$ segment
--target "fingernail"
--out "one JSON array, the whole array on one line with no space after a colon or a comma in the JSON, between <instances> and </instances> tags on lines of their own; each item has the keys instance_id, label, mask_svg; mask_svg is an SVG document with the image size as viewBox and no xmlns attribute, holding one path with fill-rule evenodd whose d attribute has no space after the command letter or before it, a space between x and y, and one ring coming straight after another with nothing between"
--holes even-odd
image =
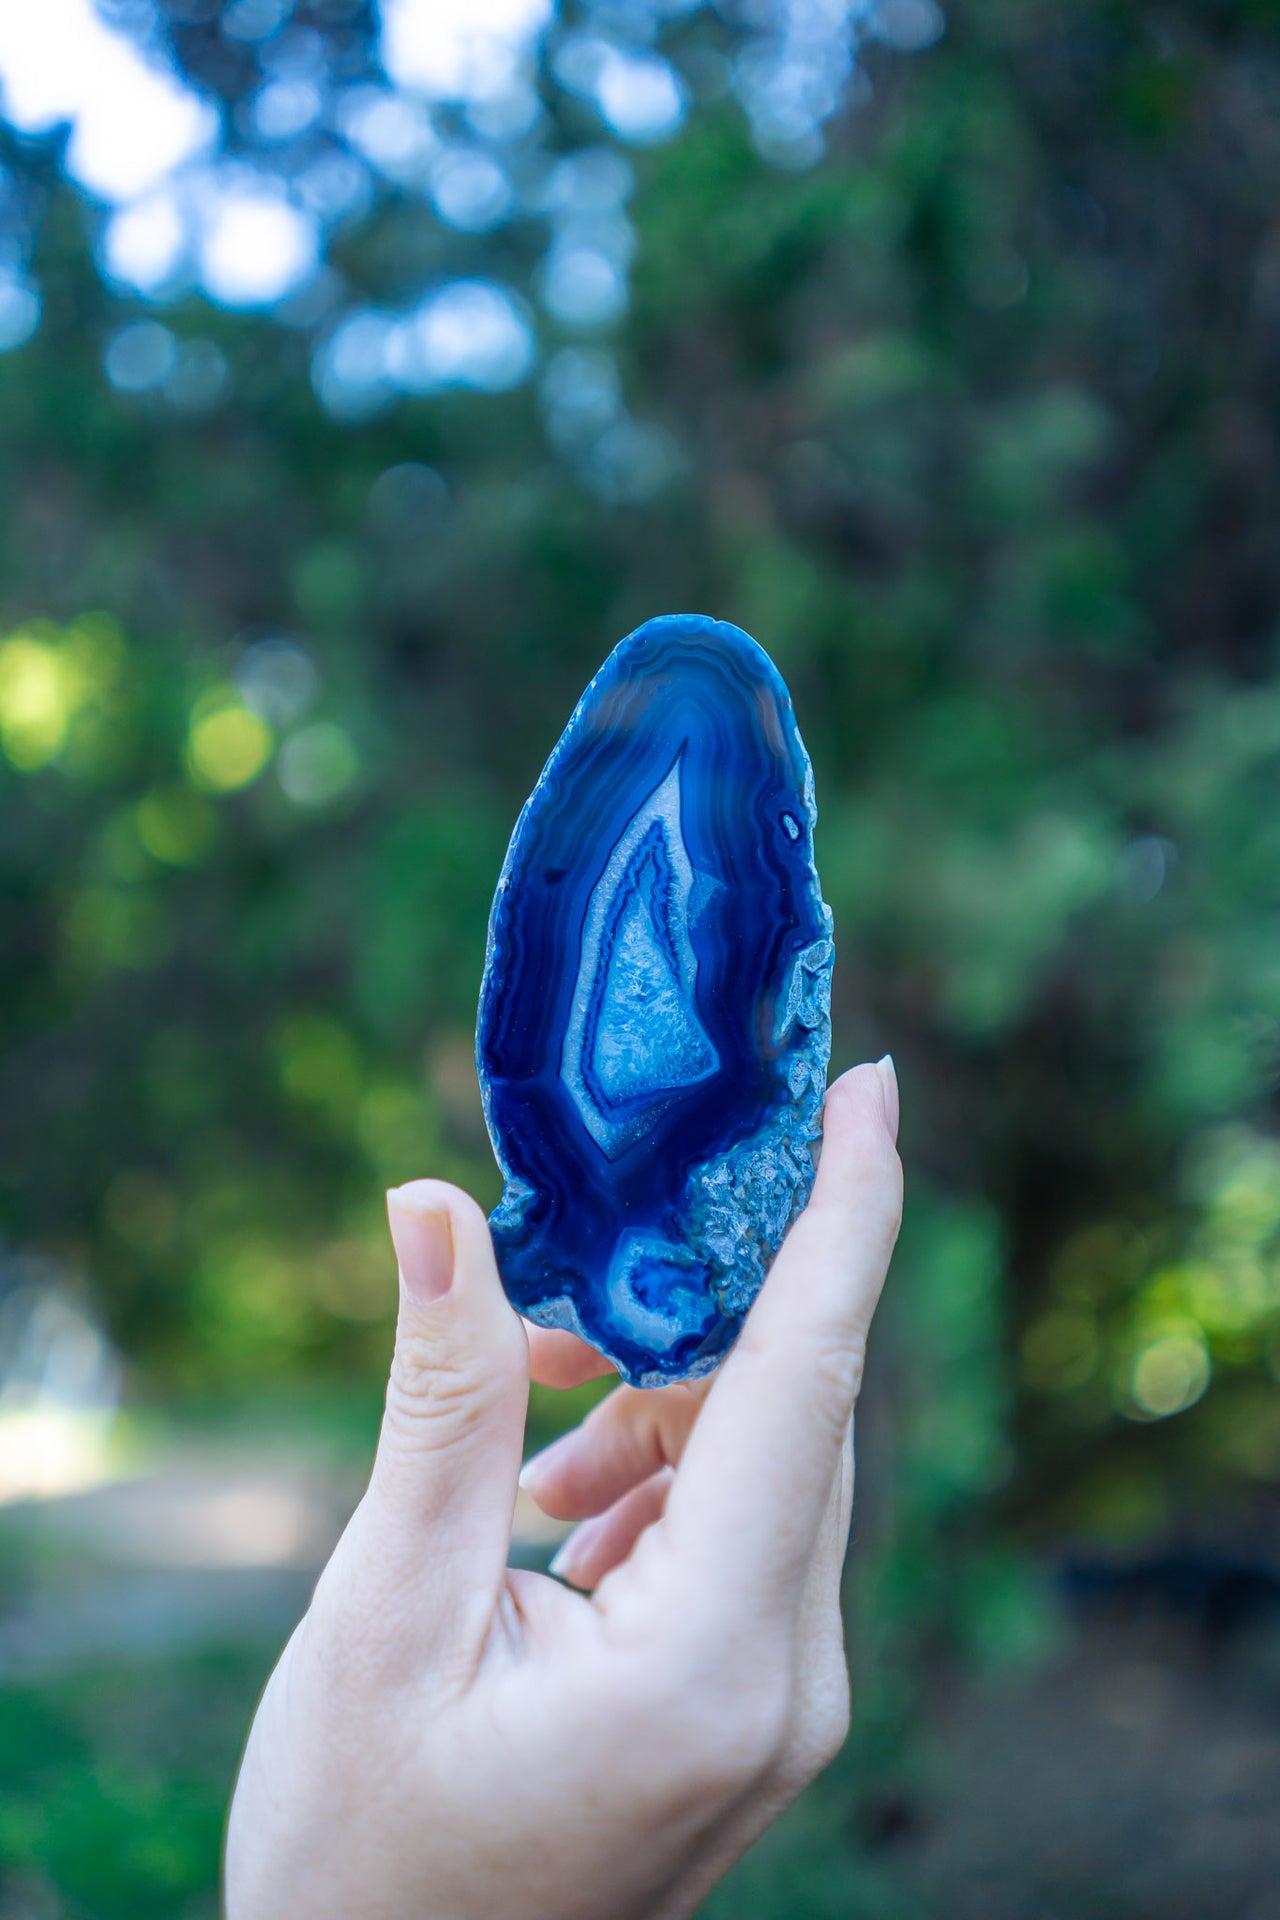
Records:
<instances>
[{"instance_id":1,"label":"fingernail","mask_svg":"<svg viewBox=\"0 0 1280 1920\"><path fill-rule=\"evenodd\" d=\"M581 1570L585 1559L584 1549L595 1529L594 1523L587 1521L574 1530L561 1545L548 1564L548 1572L556 1577L578 1584L576 1576Z\"/></svg>"},{"instance_id":2,"label":"fingernail","mask_svg":"<svg viewBox=\"0 0 1280 1920\"><path fill-rule=\"evenodd\" d=\"M898 1082L892 1054L886 1054L876 1064L876 1070L880 1078L885 1121L888 1130L895 1143L898 1135L900 1108Z\"/></svg>"},{"instance_id":3,"label":"fingernail","mask_svg":"<svg viewBox=\"0 0 1280 1920\"><path fill-rule=\"evenodd\" d=\"M562 1436L528 1459L523 1465L518 1478L519 1487L527 1491L532 1491L538 1482L545 1478L547 1468L554 1463L555 1459L567 1450L568 1445L573 1435Z\"/></svg>"},{"instance_id":4,"label":"fingernail","mask_svg":"<svg viewBox=\"0 0 1280 1920\"><path fill-rule=\"evenodd\" d=\"M454 1253L450 1218L446 1210L430 1203L424 1204L403 1188L389 1190L387 1197L388 1215L404 1293L413 1304L420 1307L431 1306L448 1292L454 1275Z\"/></svg>"},{"instance_id":5,"label":"fingernail","mask_svg":"<svg viewBox=\"0 0 1280 1920\"><path fill-rule=\"evenodd\" d=\"M562 1578L568 1577L575 1558L573 1551L574 1536L570 1535L568 1539L561 1545L548 1563L548 1571L551 1575Z\"/></svg>"}]
</instances>

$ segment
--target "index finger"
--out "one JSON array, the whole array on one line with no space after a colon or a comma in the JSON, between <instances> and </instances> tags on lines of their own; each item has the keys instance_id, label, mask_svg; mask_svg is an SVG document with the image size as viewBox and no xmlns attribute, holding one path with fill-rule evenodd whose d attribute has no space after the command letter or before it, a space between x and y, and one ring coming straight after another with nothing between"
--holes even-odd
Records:
<instances>
[{"instance_id":1,"label":"index finger","mask_svg":"<svg viewBox=\"0 0 1280 1920\"><path fill-rule=\"evenodd\" d=\"M757 1597L768 1607L797 1598L818 1536L861 1380L867 1335L894 1247L901 1216L901 1168L895 1148L897 1108L892 1062L856 1067L831 1086L826 1101L821 1160L810 1203L791 1229L690 1436L663 1523L673 1555L728 1591Z\"/></svg>"},{"instance_id":2,"label":"index finger","mask_svg":"<svg viewBox=\"0 0 1280 1920\"><path fill-rule=\"evenodd\" d=\"M568 1389L614 1372L614 1364L576 1335L564 1330L541 1327L526 1319L524 1323L528 1341L530 1378L539 1384L555 1389Z\"/></svg>"}]
</instances>

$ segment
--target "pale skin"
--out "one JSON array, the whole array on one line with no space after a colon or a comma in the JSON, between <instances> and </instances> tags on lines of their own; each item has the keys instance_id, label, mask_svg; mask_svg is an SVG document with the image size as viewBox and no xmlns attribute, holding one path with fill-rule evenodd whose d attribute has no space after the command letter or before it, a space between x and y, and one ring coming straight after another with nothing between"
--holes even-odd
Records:
<instances>
[{"instance_id":1,"label":"pale skin","mask_svg":"<svg viewBox=\"0 0 1280 1920\"><path fill-rule=\"evenodd\" d=\"M855 1067L829 1089L819 1178L730 1354L711 1382L640 1392L622 1385L525 1471L524 1483L549 1515L582 1522L557 1563L569 1584L507 1566L530 1376L565 1387L606 1369L571 1337L526 1328L501 1293L485 1216L459 1189L426 1179L392 1191L387 1204L400 1271L400 1310L383 1426L370 1483L264 1693L249 1738L229 1818L225 1878L227 1920L681 1920L843 1743L850 1707L838 1596L853 1490L852 1419L871 1325L902 1211L893 1065Z\"/></svg>"}]
</instances>

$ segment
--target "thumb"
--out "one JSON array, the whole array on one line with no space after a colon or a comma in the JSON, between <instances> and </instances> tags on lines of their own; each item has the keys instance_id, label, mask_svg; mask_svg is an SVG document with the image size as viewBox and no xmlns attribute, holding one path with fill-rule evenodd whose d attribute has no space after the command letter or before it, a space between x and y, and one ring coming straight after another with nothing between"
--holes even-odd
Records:
<instances>
[{"instance_id":1,"label":"thumb","mask_svg":"<svg viewBox=\"0 0 1280 1920\"><path fill-rule=\"evenodd\" d=\"M414 1632L427 1639L435 1626L477 1613L485 1622L506 1570L528 1392L528 1354L523 1326L501 1290L487 1220L468 1195L441 1181L421 1180L393 1190L387 1196L389 1223L399 1265L400 1306L384 1416L370 1484L359 1512L360 1561L370 1580L416 1614Z\"/></svg>"},{"instance_id":2,"label":"thumb","mask_svg":"<svg viewBox=\"0 0 1280 1920\"><path fill-rule=\"evenodd\" d=\"M784 1598L789 1606L800 1591L826 1514L859 1389L868 1332L897 1238L902 1206L902 1173L896 1150L899 1094L889 1058L844 1074L826 1094L821 1158L810 1201L788 1235L710 1394L687 1447L667 1511L668 1535L719 1581L733 1568L737 1592L753 1603Z\"/></svg>"}]
</instances>

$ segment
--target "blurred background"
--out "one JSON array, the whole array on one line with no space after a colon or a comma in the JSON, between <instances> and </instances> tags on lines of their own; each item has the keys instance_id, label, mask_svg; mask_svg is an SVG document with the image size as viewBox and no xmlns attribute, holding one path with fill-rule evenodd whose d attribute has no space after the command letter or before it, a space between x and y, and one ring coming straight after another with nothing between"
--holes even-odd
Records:
<instances>
[{"instance_id":1,"label":"blurred background","mask_svg":"<svg viewBox=\"0 0 1280 1920\"><path fill-rule=\"evenodd\" d=\"M694 608L745 625L788 676L817 771L820 866L837 925L834 1068L893 1049L901 1073L909 1210L860 1418L860 1502L847 1589L856 1725L845 1755L706 1907L715 1920L1274 1920L1280 1913L1280 542L1280 5L1267 0L46 0L0 8L0 1915L5 1920L212 1920L222 1813L254 1698L361 1481L375 1433L395 1295L382 1189L430 1170L497 1198L471 1058L488 903L514 816L584 684L612 643L650 614ZM582 1413L588 1391L534 1397L533 1442ZM539 1565L552 1533L521 1509L516 1552Z\"/></svg>"}]
</instances>

